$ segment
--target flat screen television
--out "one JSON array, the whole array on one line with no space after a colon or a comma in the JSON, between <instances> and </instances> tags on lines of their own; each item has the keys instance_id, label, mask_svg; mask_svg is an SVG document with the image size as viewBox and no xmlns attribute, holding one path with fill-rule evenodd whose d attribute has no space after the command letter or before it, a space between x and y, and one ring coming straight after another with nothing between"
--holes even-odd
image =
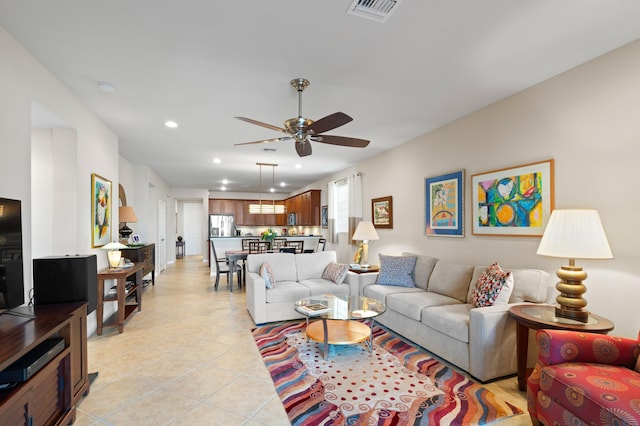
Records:
<instances>
[{"instance_id":1,"label":"flat screen television","mask_svg":"<svg viewBox=\"0 0 640 426\"><path fill-rule=\"evenodd\" d=\"M21 201L4 198L0 198L0 312L8 310L24 304L24 287L23 264L22 235L21 206Z\"/></svg>"}]
</instances>

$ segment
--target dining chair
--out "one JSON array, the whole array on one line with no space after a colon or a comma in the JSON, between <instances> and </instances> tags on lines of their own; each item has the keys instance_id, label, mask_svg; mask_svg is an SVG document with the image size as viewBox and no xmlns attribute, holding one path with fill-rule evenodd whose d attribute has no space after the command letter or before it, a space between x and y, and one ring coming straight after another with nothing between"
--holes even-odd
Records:
<instances>
[{"instance_id":1,"label":"dining chair","mask_svg":"<svg viewBox=\"0 0 640 426\"><path fill-rule=\"evenodd\" d=\"M249 242L252 241L259 241L259 238L244 238L241 240L242 246L242 250L244 251L248 251L249 249Z\"/></svg>"},{"instance_id":2,"label":"dining chair","mask_svg":"<svg viewBox=\"0 0 640 426\"><path fill-rule=\"evenodd\" d=\"M227 257L218 258L217 256L214 242L211 239L212 256L216 269L216 279L214 287L216 291L218 288L221 273L222 274L226 274L229 288L231 292L233 289L233 272L237 273L238 285L240 288L242 277L242 268L236 264L234 270L231 272Z\"/></svg>"},{"instance_id":3,"label":"dining chair","mask_svg":"<svg viewBox=\"0 0 640 426\"><path fill-rule=\"evenodd\" d=\"M291 253L295 254L296 252L296 247L280 247L279 252L282 253Z\"/></svg>"},{"instance_id":4,"label":"dining chair","mask_svg":"<svg viewBox=\"0 0 640 426\"><path fill-rule=\"evenodd\" d=\"M304 249L304 241L302 240L287 240L287 244L286 247L295 247L296 251L296 253L303 253Z\"/></svg>"},{"instance_id":5,"label":"dining chair","mask_svg":"<svg viewBox=\"0 0 640 426\"><path fill-rule=\"evenodd\" d=\"M285 247L286 247L287 239L285 238L274 238L274 239L271 244L271 249L275 251L278 251L280 248Z\"/></svg>"},{"instance_id":6,"label":"dining chair","mask_svg":"<svg viewBox=\"0 0 640 426\"><path fill-rule=\"evenodd\" d=\"M269 250L271 246L270 242L266 241L262 241L258 240L259 241L250 241L249 244L249 253L252 254L265 253Z\"/></svg>"},{"instance_id":7,"label":"dining chair","mask_svg":"<svg viewBox=\"0 0 640 426\"><path fill-rule=\"evenodd\" d=\"M318 243L317 251L323 251L325 250L326 240L325 238L319 238Z\"/></svg>"}]
</instances>

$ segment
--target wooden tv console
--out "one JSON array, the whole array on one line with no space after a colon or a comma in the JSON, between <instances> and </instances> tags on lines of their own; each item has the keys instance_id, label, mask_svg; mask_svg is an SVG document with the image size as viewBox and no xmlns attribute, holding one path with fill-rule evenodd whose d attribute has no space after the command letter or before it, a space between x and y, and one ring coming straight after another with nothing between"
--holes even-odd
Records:
<instances>
[{"instance_id":1,"label":"wooden tv console","mask_svg":"<svg viewBox=\"0 0 640 426\"><path fill-rule=\"evenodd\" d=\"M87 355L86 303L81 302L34 306L34 318L6 314L0 315L0 371L4 370L27 353L49 338L63 338L66 347L43 367L26 381L18 384L11 389L0 391L0 423L10 425L66 425L75 421L76 411L75 406L82 396L87 394L89 390Z\"/></svg>"}]
</instances>

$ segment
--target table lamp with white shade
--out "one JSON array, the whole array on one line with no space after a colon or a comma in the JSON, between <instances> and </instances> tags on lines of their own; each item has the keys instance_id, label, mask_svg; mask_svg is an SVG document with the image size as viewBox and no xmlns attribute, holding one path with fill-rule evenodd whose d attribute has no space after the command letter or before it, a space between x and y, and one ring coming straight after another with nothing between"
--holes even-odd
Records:
<instances>
[{"instance_id":1,"label":"table lamp with white shade","mask_svg":"<svg viewBox=\"0 0 640 426\"><path fill-rule=\"evenodd\" d=\"M556 316L571 319L585 323L589 321L589 313L585 308L588 302L581 296L586 292L586 288L582 281L587 278L587 274L582 268L575 265L575 259L609 259L613 257L611 250L597 211L593 210L569 209L571 210L553 210L537 251L538 255L569 258L569 266L563 266L557 271L557 275L560 279L556 286L560 294L556 299L560 306L556 308Z\"/></svg>"},{"instance_id":2,"label":"table lamp with white shade","mask_svg":"<svg viewBox=\"0 0 640 426\"><path fill-rule=\"evenodd\" d=\"M103 250L107 250L108 261L110 269L114 269L119 267L121 258L121 249L127 249L128 247L118 242L111 242L101 247Z\"/></svg>"},{"instance_id":3,"label":"table lamp with white shade","mask_svg":"<svg viewBox=\"0 0 640 426\"><path fill-rule=\"evenodd\" d=\"M352 240L362 241L362 255L360 258L360 266L365 268L369 266L367 262L368 254L368 246L370 241L374 241L379 239L379 237L372 222L368 221L360 221L353 235Z\"/></svg>"}]
</instances>

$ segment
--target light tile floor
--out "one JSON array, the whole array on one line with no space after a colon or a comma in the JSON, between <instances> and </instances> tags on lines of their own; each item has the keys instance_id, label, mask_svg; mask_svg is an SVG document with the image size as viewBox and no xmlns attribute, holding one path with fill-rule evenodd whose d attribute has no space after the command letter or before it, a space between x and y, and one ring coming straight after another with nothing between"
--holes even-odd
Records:
<instances>
[{"instance_id":1,"label":"light tile floor","mask_svg":"<svg viewBox=\"0 0 640 426\"><path fill-rule=\"evenodd\" d=\"M156 276L156 284L143 289L142 310L129 318L121 335L115 327L106 327L102 336L91 335L88 343L89 371L99 373L87 396L79 403L75 425L248 425L290 425L250 332L255 326L246 310L244 289L229 292L223 277L217 292L213 290L214 278L209 276L209 269L200 256L186 256ZM531 425L526 409L526 394L518 392L515 377L486 385L494 392L524 410L525 414L501 421L500 425Z\"/></svg>"}]
</instances>

